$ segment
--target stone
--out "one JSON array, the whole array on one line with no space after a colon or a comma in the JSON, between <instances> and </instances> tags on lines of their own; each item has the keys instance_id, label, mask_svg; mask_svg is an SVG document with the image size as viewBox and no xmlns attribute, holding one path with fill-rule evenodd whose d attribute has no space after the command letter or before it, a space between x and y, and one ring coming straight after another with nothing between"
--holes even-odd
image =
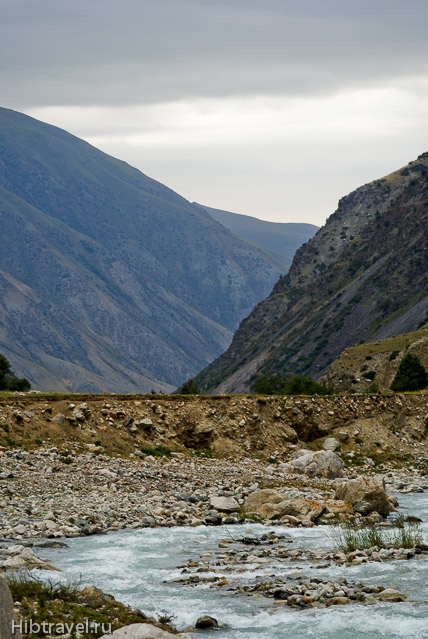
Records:
<instances>
[{"instance_id":1,"label":"stone","mask_svg":"<svg viewBox=\"0 0 428 639\"><path fill-rule=\"evenodd\" d=\"M394 509L393 505L391 504L385 491L385 486L383 477L373 477L369 479L363 478L352 479L339 485L336 490L335 497L348 503L354 508L363 508L362 514L368 514L375 511L384 516L390 514Z\"/></svg>"},{"instance_id":2,"label":"stone","mask_svg":"<svg viewBox=\"0 0 428 639\"><path fill-rule=\"evenodd\" d=\"M145 623L136 623L119 629L110 634L103 635L100 639L191 639L190 635L186 633L173 634L158 627Z\"/></svg>"},{"instance_id":3,"label":"stone","mask_svg":"<svg viewBox=\"0 0 428 639\"><path fill-rule=\"evenodd\" d=\"M211 497L210 502L211 507L221 512L226 512L228 513L237 512L240 510L240 506L238 502L232 497L215 496L217 497Z\"/></svg>"},{"instance_id":4,"label":"stone","mask_svg":"<svg viewBox=\"0 0 428 639\"><path fill-rule=\"evenodd\" d=\"M340 431L336 433L336 435L337 439L341 442L345 442L348 441L349 437L349 434L345 431Z\"/></svg>"},{"instance_id":5,"label":"stone","mask_svg":"<svg viewBox=\"0 0 428 639\"><path fill-rule=\"evenodd\" d=\"M195 627L198 629L218 629L219 627L218 623L216 619L210 616L200 616L196 622Z\"/></svg>"},{"instance_id":6,"label":"stone","mask_svg":"<svg viewBox=\"0 0 428 639\"><path fill-rule=\"evenodd\" d=\"M284 499L284 495L275 490L271 489L264 489L251 493L246 500L243 506L243 511L246 513L260 514L261 509L267 504L271 504L272 505L280 503Z\"/></svg>"},{"instance_id":7,"label":"stone","mask_svg":"<svg viewBox=\"0 0 428 639\"><path fill-rule=\"evenodd\" d=\"M299 519L299 521L308 520L314 521L321 516L325 509L324 505L313 499L309 499L304 497L287 498L286 495L272 489L263 489L249 495L243 506L243 512L256 514L262 517L270 519L280 519L286 516L291 516Z\"/></svg>"},{"instance_id":8,"label":"stone","mask_svg":"<svg viewBox=\"0 0 428 639\"><path fill-rule=\"evenodd\" d=\"M324 450L315 452L308 453L290 461L280 465L278 469L288 472L300 474L305 474L309 477L323 477L329 479L335 479L344 476L343 468L344 464L340 457L335 453L329 450Z\"/></svg>"},{"instance_id":9,"label":"stone","mask_svg":"<svg viewBox=\"0 0 428 639\"><path fill-rule=\"evenodd\" d=\"M329 451L333 451L333 452L339 449L340 448L340 444L338 440L333 437L332 437L325 439L325 440L322 445L323 450Z\"/></svg>"},{"instance_id":10,"label":"stone","mask_svg":"<svg viewBox=\"0 0 428 639\"><path fill-rule=\"evenodd\" d=\"M335 605L345 605L351 603L351 601L348 597L335 596L327 600L327 604L328 606Z\"/></svg>"},{"instance_id":11,"label":"stone","mask_svg":"<svg viewBox=\"0 0 428 639\"><path fill-rule=\"evenodd\" d=\"M18 638L22 635L16 630L13 631L12 622L15 621L14 608L14 604L7 583L3 577L0 577L0 639L9 639Z\"/></svg>"}]
</instances>

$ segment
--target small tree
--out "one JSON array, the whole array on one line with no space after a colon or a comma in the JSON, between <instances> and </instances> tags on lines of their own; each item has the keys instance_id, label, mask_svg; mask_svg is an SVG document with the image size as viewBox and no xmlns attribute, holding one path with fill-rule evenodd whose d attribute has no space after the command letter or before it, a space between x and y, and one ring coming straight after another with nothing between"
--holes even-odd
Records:
<instances>
[{"instance_id":1,"label":"small tree","mask_svg":"<svg viewBox=\"0 0 428 639\"><path fill-rule=\"evenodd\" d=\"M18 378L15 374L11 369L10 363L4 355L0 354L0 390L27 391L31 388L31 383L25 378Z\"/></svg>"},{"instance_id":2,"label":"small tree","mask_svg":"<svg viewBox=\"0 0 428 639\"><path fill-rule=\"evenodd\" d=\"M402 359L396 374L391 384L391 389L396 392L422 390L428 386L428 374L425 368L422 364L419 358L415 355L408 353Z\"/></svg>"},{"instance_id":3,"label":"small tree","mask_svg":"<svg viewBox=\"0 0 428 639\"><path fill-rule=\"evenodd\" d=\"M276 375L261 375L254 381L253 388L255 393L261 395L277 395L281 394L282 388L282 381L280 377Z\"/></svg>"},{"instance_id":4,"label":"small tree","mask_svg":"<svg viewBox=\"0 0 428 639\"><path fill-rule=\"evenodd\" d=\"M200 390L193 378L191 378L185 382L182 386L177 389L176 394L183 395L198 395L200 394Z\"/></svg>"}]
</instances>

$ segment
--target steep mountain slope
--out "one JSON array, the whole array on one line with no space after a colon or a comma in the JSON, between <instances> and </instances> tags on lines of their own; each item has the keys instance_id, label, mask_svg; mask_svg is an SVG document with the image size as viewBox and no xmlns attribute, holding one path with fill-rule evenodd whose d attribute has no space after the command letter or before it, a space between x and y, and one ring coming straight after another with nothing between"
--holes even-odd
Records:
<instances>
[{"instance_id":1,"label":"steep mountain slope","mask_svg":"<svg viewBox=\"0 0 428 639\"><path fill-rule=\"evenodd\" d=\"M278 281L269 297L257 306L241 324L229 349L198 376L198 382L203 388L219 392L238 392L248 390L254 378L263 373L286 373L292 371L319 377L333 360L347 347L357 343L382 339L416 329L427 318L428 302L428 152L406 167L360 188L342 199L337 210L312 240L298 250L288 273Z\"/></svg>"},{"instance_id":2,"label":"steep mountain slope","mask_svg":"<svg viewBox=\"0 0 428 639\"><path fill-rule=\"evenodd\" d=\"M121 161L112 158L66 132L10 110L0 109L0 350L5 353L19 376L27 376L35 387L53 390L90 391L130 391L172 388L202 368L226 348L239 321L270 291L281 270L275 259L231 234L227 229L169 189Z\"/></svg>"},{"instance_id":3,"label":"steep mountain slope","mask_svg":"<svg viewBox=\"0 0 428 639\"><path fill-rule=\"evenodd\" d=\"M363 392L368 390L373 383L381 391L388 391L398 369L400 363L406 353L411 353L419 358L423 365L428 369L428 324L416 331L398 335L387 339L348 348L333 362L323 377L334 385L338 389L342 391Z\"/></svg>"},{"instance_id":4,"label":"steep mountain slope","mask_svg":"<svg viewBox=\"0 0 428 639\"><path fill-rule=\"evenodd\" d=\"M278 223L261 220L253 217L207 207L194 203L198 208L207 212L217 221L227 228L238 237L252 243L268 252L280 263L284 273L288 271L295 253L298 248L314 236L319 227L311 224L299 223Z\"/></svg>"}]
</instances>

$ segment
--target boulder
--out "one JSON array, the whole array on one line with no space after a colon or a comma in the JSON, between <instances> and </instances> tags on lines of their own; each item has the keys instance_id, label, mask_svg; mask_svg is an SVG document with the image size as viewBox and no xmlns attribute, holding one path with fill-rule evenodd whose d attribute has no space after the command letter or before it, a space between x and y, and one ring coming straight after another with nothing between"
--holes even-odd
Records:
<instances>
[{"instance_id":1,"label":"boulder","mask_svg":"<svg viewBox=\"0 0 428 639\"><path fill-rule=\"evenodd\" d=\"M101 637L101 639L191 639L191 637L188 633L173 634L158 627L147 623L136 623L119 629L110 634L106 634Z\"/></svg>"},{"instance_id":2,"label":"boulder","mask_svg":"<svg viewBox=\"0 0 428 639\"><path fill-rule=\"evenodd\" d=\"M273 506L284 500L284 495L273 489L261 489L263 490L256 491L250 494L247 498L243 506L243 512L248 513L257 514L261 516L269 517L271 514L270 510L274 511Z\"/></svg>"},{"instance_id":3,"label":"boulder","mask_svg":"<svg viewBox=\"0 0 428 639\"><path fill-rule=\"evenodd\" d=\"M340 457L330 450L323 450L314 452L308 453L279 466L280 469L292 473L305 474L310 477L322 477L332 479L343 477L344 473L343 468L344 464Z\"/></svg>"},{"instance_id":4,"label":"boulder","mask_svg":"<svg viewBox=\"0 0 428 639\"><path fill-rule=\"evenodd\" d=\"M333 437L329 437L331 438L326 438L322 445L323 450L329 451L333 451L333 452L339 449L340 448L340 444L338 440Z\"/></svg>"},{"instance_id":5,"label":"boulder","mask_svg":"<svg viewBox=\"0 0 428 639\"><path fill-rule=\"evenodd\" d=\"M198 618L196 622L195 627L198 629L217 629L219 628L217 620L215 618L208 616L203 616Z\"/></svg>"},{"instance_id":6,"label":"boulder","mask_svg":"<svg viewBox=\"0 0 428 639\"><path fill-rule=\"evenodd\" d=\"M375 511L383 516L387 516L394 508L390 502L386 493L383 477L374 477L369 479L363 478L359 478L350 480L341 484L337 487L335 497L350 504L355 512L359 512L365 515Z\"/></svg>"},{"instance_id":7,"label":"boulder","mask_svg":"<svg viewBox=\"0 0 428 639\"><path fill-rule=\"evenodd\" d=\"M12 627L12 622L15 621L14 606L8 585L4 578L0 577L0 639L15 639L21 636L17 629Z\"/></svg>"},{"instance_id":8,"label":"boulder","mask_svg":"<svg viewBox=\"0 0 428 639\"><path fill-rule=\"evenodd\" d=\"M269 519L282 519L290 516L296 518L300 521L307 520L315 521L325 511L325 506L316 500L302 497L288 498L284 494L272 489L263 489L249 495L243 506L244 512L258 515L261 517ZM285 518L284 521L289 521Z\"/></svg>"},{"instance_id":9,"label":"boulder","mask_svg":"<svg viewBox=\"0 0 428 639\"><path fill-rule=\"evenodd\" d=\"M32 550L21 545L16 545L6 549L2 550L2 554L7 557L0 562L0 568L7 570L41 569L48 570L57 570L56 568L40 559L36 556Z\"/></svg>"},{"instance_id":10,"label":"boulder","mask_svg":"<svg viewBox=\"0 0 428 639\"><path fill-rule=\"evenodd\" d=\"M210 502L211 507L221 512L228 512L226 513L238 512L240 509L240 505L233 497L215 496L216 497L211 497Z\"/></svg>"}]
</instances>

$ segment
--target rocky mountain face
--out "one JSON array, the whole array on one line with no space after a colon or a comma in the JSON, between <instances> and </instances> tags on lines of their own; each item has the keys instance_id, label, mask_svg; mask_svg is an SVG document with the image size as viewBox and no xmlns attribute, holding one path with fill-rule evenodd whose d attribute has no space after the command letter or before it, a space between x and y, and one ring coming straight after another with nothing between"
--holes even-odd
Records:
<instances>
[{"instance_id":1,"label":"rocky mountain face","mask_svg":"<svg viewBox=\"0 0 428 639\"><path fill-rule=\"evenodd\" d=\"M66 132L10 110L0 109L0 347L19 376L26 376L36 388L60 391L142 391L174 388L226 349L240 320L270 291L283 269L274 257L238 238L208 215L169 189L121 161L107 155Z\"/></svg>"},{"instance_id":2,"label":"rocky mountain face","mask_svg":"<svg viewBox=\"0 0 428 639\"><path fill-rule=\"evenodd\" d=\"M314 236L319 227L311 224L299 223L277 223L258 219L250 216L238 214L195 204L201 209L207 212L217 221L227 228L238 237L252 243L268 252L281 266L284 274L289 270L294 256L298 248Z\"/></svg>"},{"instance_id":3,"label":"rocky mountain face","mask_svg":"<svg viewBox=\"0 0 428 639\"><path fill-rule=\"evenodd\" d=\"M424 153L416 160L388 176L363 186L341 200L337 210L312 239L298 250L288 273L277 282L271 295L258 305L241 324L228 350L198 376L198 382L204 388L213 392L240 392L249 390L255 377L261 374L284 374L291 372L320 377L332 361L347 347L360 343L379 340L416 329L428 320L428 153Z\"/></svg>"},{"instance_id":4,"label":"rocky mountain face","mask_svg":"<svg viewBox=\"0 0 428 639\"><path fill-rule=\"evenodd\" d=\"M401 361L406 354L410 353L417 356L423 365L428 369L428 324L418 330L408 333L398 335L387 339L348 348L332 363L323 377L326 381L330 381L339 391L363 393L374 387L383 392L389 390Z\"/></svg>"}]
</instances>

